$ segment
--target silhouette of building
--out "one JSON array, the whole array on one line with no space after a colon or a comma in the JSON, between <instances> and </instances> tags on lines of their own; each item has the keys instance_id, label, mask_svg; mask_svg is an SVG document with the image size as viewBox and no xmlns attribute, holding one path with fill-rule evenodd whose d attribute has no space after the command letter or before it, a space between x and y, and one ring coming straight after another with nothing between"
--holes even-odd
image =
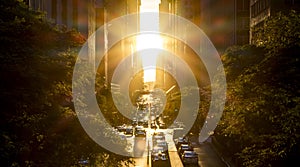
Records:
<instances>
[{"instance_id":1,"label":"silhouette of building","mask_svg":"<svg viewBox=\"0 0 300 167\"><path fill-rule=\"evenodd\" d=\"M208 36L216 48L220 52L218 53L223 53L226 49L228 47L232 45L243 45L249 43L249 30L250 32L249 21L250 16L249 5L250 4L249 0L201 0L201 27Z\"/></svg>"},{"instance_id":2,"label":"silhouette of building","mask_svg":"<svg viewBox=\"0 0 300 167\"><path fill-rule=\"evenodd\" d=\"M110 40L112 36L116 35L120 36L127 33L129 29L132 31L139 31L139 17L134 24L131 20L130 25L125 21L122 27L117 30L112 30L108 22L121 16L127 15L128 14L139 13L140 4L140 0L115 0L111 1L99 0L33 0L27 0L26 2L32 9L46 12L45 13L45 17L52 22L60 27L64 27L68 29L76 29L88 39L99 27L103 26L103 34L97 33L97 36L89 39L88 46L88 53L86 59L92 62L95 62L95 55L98 47L104 48L106 54L104 58L104 64L102 69L108 87L110 87L109 82L113 74L113 70L122 59L123 58L130 55L136 50L131 48L135 45L135 41L133 38L121 40L112 48L108 48L109 45L113 45ZM137 60L133 60L131 64L123 65L131 68L129 69L133 71L138 68L141 63Z\"/></svg>"}]
</instances>

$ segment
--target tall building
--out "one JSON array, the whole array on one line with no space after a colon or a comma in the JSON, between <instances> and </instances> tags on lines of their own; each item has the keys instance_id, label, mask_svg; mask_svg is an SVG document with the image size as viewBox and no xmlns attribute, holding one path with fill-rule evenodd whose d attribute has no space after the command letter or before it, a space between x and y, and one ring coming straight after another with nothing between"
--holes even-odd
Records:
<instances>
[{"instance_id":1,"label":"tall building","mask_svg":"<svg viewBox=\"0 0 300 167\"><path fill-rule=\"evenodd\" d=\"M253 34L252 31L253 28L256 27L262 26L264 21L265 20L271 16L272 16L279 12L287 12L292 9L295 10L299 10L300 8L300 1L298 0L251 0L250 3L250 28L251 26L250 33L250 43L254 43L254 41L252 39Z\"/></svg>"},{"instance_id":2,"label":"tall building","mask_svg":"<svg viewBox=\"0 0 300 167\"><path fill-rule=\"evenodd\" d=\"M99 0L50 0L52 1L46 0L27 0L29 7L35 10L45 11L46 15L46 18L56 24L60 26L64 26L69 29L75 28L77 30L86 37L87 37L93 33L96 27L96 20L103 20L103 18L96 18L96 14L95 10L98 8L101 3Z\"/></svg>"},{"instance_id":3,"label":"tall building","mask_svg":"<svg viewBox=\"0 0 300 167\"><path fill-rule=\"evenodd\" d=\"M243 45L249 43L249 33L250 29L249 24L250 13L249 8L250 3L249 0L201 0L201 17L200 26L208 36L216 48L220 52L218 53L223 53L227 47L234 45Z\"/></svg>"},{"instance_id":4,"label":"tall building","mask_svg":"<svg viewBox=\"0 0 300 167\"><path fill-rule=\"evenodd\" d=\"M174 57L172 57L178 53L179 47L179 42L175 39L171 37L165 37L163 47L170 52L174 54L174 55L162 55L158 56L157 60L157 64L160 64L158 65L164 69L157 70L156 77L156 82L159 83L157 86L167 90L173 85L176 84L172 82L174 82L174 78L171 76L174 75L176 75L177 71L176 70L176 62ZM161 2L159 5L159 11L163 13L167 13L173 15L178 15L179 13L179 8L180 0L161 0ZM170 34L171 34L175 36L178 32L176 23L178 22L171 17L167 18L161 16L159 22L159 27L160 31L165 32L167 29Z\"/></svg>"},{"instance_id":5,"label":"tall building","mask_svg":"<svg viewBox=\"0 0 300 167\"><path fill-rule=\"evenodd\" d=\"M103 71L107 85L107 87L110 87L109 82L112 77L114 68L118 65L123 58L132 54L136 50L132 47L135 46L135 41L133 38L120 40L114 47L108 48L109 44L112 44L110 38L115 35L119 35L126 34L129 29L135 31L139 31L139 17L134 24L131 20L130 25L125 21L122 27L117 30L110 29L110 25L106 23L121 16L127 15L128 14L139 13L140 4L140 0L115 0L111 1L99 0L32 0L25 0L29 7L35 10L43 11L46 13L45 17L59 26L69 29L74 28L87 38L91 37L88 43L88 53L86 59L92 62L95 62L96 52L98 47L104 48L106 54L104 58L104 64L99 69ZM139 60L133 60L131 63L123 66L131 67L130 70L137 69L140 63ZM102 25L104 29L103 35L99 33L97 37L90 36ZM104 38L105 39L100 39L99 37Z\"/></svg>"},{"instance_id":6,"label":"tall building","mask_svg":"<svg viewBox=\"0 0 300 167\"><path fill-rule=\"evenodd\" d=\"M170 72L174 75L184 80L190 80L184 73L183 69L180 69L178 60L175 56L179 57L179 58L188 63L191 69L197 71L197 74L201 73L201 77L197 76L196 78L200 83L203 75L202 72L198 72L202 66L201 61L198 62L197 56L193 50L187 44L193 42L193 39L189 39L190 35L188 31L188 27L184 25L177 25L181 24L177 19L177 17L170 17L168 18L160 18L160 27L162 31L166 31L175 36L175 38L179 34L183 37L188 37L184 41L180 41L174 38L167 38L164 43L164 47L170 52L175 55L171 58L169 57L173 55L161 55L157 62L162 64L164 69L159 71L157 74L157 80L164 85L164 88L168 89L175 84L174 79L171 75L167 74L166 71ZM200 9L201 1L197 0L161 0L160 7L160 12L168 13L186 19L190 22L199 27L200 27L200 22L201 16Z\"/></svg>"},{"instance_id":7,"label":"tall building","mask_svg":"<svg viewBox=\"0 0 300 167\"><path fill-rule=\"evenodd\" d=\"M192 22L198 26L200 26L200 10L201 0L180 0L178 8L178 15L187 19Z\"/></svg>"}]
</instances>

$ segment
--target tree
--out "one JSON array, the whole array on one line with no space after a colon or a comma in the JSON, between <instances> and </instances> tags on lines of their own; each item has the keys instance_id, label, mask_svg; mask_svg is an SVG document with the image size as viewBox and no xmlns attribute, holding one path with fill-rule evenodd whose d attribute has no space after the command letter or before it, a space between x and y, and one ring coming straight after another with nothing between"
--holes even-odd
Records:
<instances>
[{"instance_id":1,"label":"tree","mask_svg":"<svg viewBox=\"0 0 300 167\"><path fill-rule=\"evenodd\" d=\"M280 50L286 48L290 48L294 46L300 46L299 37L300 39L300 16L298 11L291 10L288 14L285 14L280 12L273 16L272 16L264 22L263 26L255 28L254 27L253 34L254 34L253 39L254 43L258 46L261 46L266 48L268 52L272 53L276 53Z\"/></svg>"},{"instance_id":2,"label":"tree","mask_svg":"<svg viewBox=\"0 0 300 167\"><path fill-rule=\"evenodd\" d=\"M225 145L229 146L231 154L237 159L237 163L241 166L288 166L294 163L299 163L300 131L300 124L296 121L300 119L299 100L300 63L299 62L299 36L297 36L300 25L299 15L293 11L288 15L278 14L277 17L271 18L265 24L264 29L257 30L256 40L262 42L257 45L259 48L252 46L235 47L227 50L222 58L228 80L227 100L222 119L216 131L217 138ZM285 27L284 31L281 27Z\"/></svg>"},{"instance_id":3,"label":"tree","mask_svg":"<svg viewBox=\"0 0 300 167\"><path fill-rule=\"evenodd\" d=\"M0 97L1 103L0 134L1 152L0 157L1 165L6 166L76 166L81 158L89 158L91 165L114 166L121 166L123 162L129 162L128 158L113 154L97 145L94 141L89 138L81 126L74 111L72 100L71 88L73 69L78 51L77 46L81 46L85 39L77 32L73 30L65 30L59 29L45 20L42 13L30 10L24 3L18 0L4 0L0 2L0 32L1 48L0 59L1 63L0 70L0 75L3 80L0 86L1 93Z\"/></svg>"}]
</instances>

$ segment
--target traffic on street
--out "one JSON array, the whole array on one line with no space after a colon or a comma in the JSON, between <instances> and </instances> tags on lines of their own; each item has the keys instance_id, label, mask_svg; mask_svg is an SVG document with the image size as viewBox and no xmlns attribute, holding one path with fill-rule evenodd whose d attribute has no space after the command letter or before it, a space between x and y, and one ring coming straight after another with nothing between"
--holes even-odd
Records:
<instances>
[{"instance_id":1,"label":"traffic on street","mask_svg":"<svg viewBox=\"0 0 300 167\"><path fill-rule=\"evenodd\" d=\"M128 124L123 124L115 127L121 139L126 140L129 146L127 146L127 150L132 156L135 163L133 166L172 167L172 161L180 162L180 166L199 167L207 167L211 166L220 167L225 167L226 165L213 149L210 142L199 143L197 135L193 134L189 134L176 138L174 136L174 131L175 131L184 127L183 123L178 122L175 127L167 127L160 116L156 114L155 106L159 105L159 97L154 97L150 94L144 95L138 100L137 112L136 117ZM174 152L179 156L174 156Z\"/></svg>"}]
</instances>

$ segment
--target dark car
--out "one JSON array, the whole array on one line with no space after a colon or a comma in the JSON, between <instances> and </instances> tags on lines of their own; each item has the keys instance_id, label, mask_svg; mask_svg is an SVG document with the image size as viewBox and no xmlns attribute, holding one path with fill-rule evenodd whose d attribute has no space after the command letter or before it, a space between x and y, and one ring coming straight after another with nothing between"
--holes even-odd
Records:
<instances>
[{"instance_id":1,"label":"dark car","mask_svg":"<svg viewBox=\"0 0 300 167\"><path fill-rule=\"evenodd\" d=\"M177 150L181 144L188 144L189 143L187 139L183 137L179 137L178 139L175 139L175 143Z\"/></svg>"},{"instance_id":2,"label":"dark car","mask_svg":"<svg viewBox=\"0 0 300 167\"><path fill-rule=\"evenodd\" d=\"M136 130L135 132L135 136L138 137L146 137L146 131L143 129L139 129L141 130Z\"/></svg>"},{"instance_id":3,"label":"dark car","mask_svg":"<svg viewBox=\"0 0 300 167\"><path fill-rule=\"evenodd\" d=\"M193 148L188 144L181 144L178 149L178 154L179 152L180 156L182 155L184 151L193 151Z\"/></svg>"},{"instance_id":4,"label":"dark car","mask_svg":"<svg viewBox=\"0 0 300 167\"><path fill-rule=\"evenodd\" d=\"M198 164L198 154L194 151L184 151L181 156L181 157L183 164Z\"/></svg>"},{"instance_id":5,"label":"dark car","mask_svg":"<svg viewBox=\"0 0 300 167\"><path fill-rule=\"evenodd\" d=\"M127 127L124 133L125 135L129 136L133 136L133 128L131 127Z\"/></svg>"},{"instance_id":6,"label":"dark car","mask_svg":"<svg viewBox=\"0 0 300 167\"><path fill-rule=\"evenodd\" d=\"M166 161L167 159L167 155L164 153L155 153L151 155L151 158L152 162L155 161L161 161L159 160Z\"/></svg>"},{"instance_id":7,"label":"dark car","mask_svg":"<svg viewBox=\"0 0 300 167\"><path fill-rule=\"evenodd\" d=\"M132 120L132 126L134 126L138 125L138 122L134 120L133 122Z\"/></svg>"},{"instance_id":8,"label":"dark car","mask_svg":"<svg viewBox=\"0 0 300 167\"><path fill-rule=\"evenodd\" d=\"M157 141L153 142L154 147L157 147L155 146L160 147L161 147L166 151L168 151L168 146L166 141L164 140L155 140Z\"/></svg>"},{"instance_id":9,"label":"dark car","mask_svg":"<svg viewBox=\"0 0 300 167\"><path fill-rule=\"evenodd\" d=\"M155 122L151 122L151 129L157 129L157 126Z\"/></svg>"}]
</instances>

